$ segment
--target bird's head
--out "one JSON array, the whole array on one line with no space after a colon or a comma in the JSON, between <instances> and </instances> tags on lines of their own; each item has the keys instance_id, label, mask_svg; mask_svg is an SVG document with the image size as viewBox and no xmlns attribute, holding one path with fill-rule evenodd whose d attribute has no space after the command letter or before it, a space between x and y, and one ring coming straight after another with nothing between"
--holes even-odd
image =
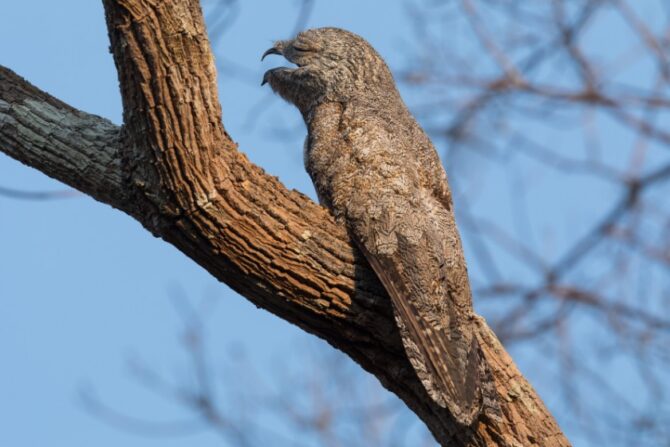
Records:
<instances>
[{"instance_id":1,"label":"bird's head","mask_svg":"<svg viewBox=\"0 0 670 447\"><path fill-rule=\"evenodd\" d=\"M383 60L370 44L358 35L341 29L328 27L312 29L299 33L294 39L278 41L263 54L263 58L271 54L281 55L297 67L281 67L268 70L263 76L263 84L267 83L286 100L294 104L304 113L321 102L348 102L354 98L362 98L390 89L396 91L391 73Z\"/></svg>"}]
</instances>

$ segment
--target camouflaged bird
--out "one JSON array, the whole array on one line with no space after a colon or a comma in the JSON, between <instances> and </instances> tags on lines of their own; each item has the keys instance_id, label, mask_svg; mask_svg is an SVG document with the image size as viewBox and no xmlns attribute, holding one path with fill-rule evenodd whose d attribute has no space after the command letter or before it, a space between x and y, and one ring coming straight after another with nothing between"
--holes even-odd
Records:
<instances>
[{"instance_id":1,"label":"camouflaged bird","mask_svg":"<svg viewBox=\"0 0 670 447\"><path fill-rule=\"evenodd\" d=\"M262 79L277 93L300 110L308 129L304 152L305 166L314 183L320 202L329 208L338 220L343 222L389 293L407 356L430 397L442 407L446 407L458 423L469 426L478 418L492 383L473 329L473 312L467 272L446 175L431 141L406 108L385 62L364 39L350 32L335 28L320 28L301 32L295 39L279 41L263 55L280 54L298 67L279 67L267 71Z\"/></svg>"}]
</instances>

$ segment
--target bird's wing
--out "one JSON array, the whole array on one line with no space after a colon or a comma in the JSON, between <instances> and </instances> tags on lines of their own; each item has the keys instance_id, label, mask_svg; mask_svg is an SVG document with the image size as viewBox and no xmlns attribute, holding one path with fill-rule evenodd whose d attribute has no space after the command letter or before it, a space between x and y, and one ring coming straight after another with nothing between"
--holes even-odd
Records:
<instances>
[{"instance_id":1,"label":"bird's wing","mask_svg":"<svg viewBox=\"0 0 670 447\"><path fill-rule=\"evenodd\" d=\"M396 319L408 358L424 387L433 400L450 411L456 421L463 425L471 425L482 410L484 395L481 384L490 385L485 362L473 328L473 313L467 272L460 241L448 195L444 197L436 196L433 185L428 181L431 174L427 169L431 164L416 156L415 138L403 132L409 123L384 123L378 120L351 120L342 138L336 141L330 152L347 154L342 168L327 189L333 192L333 208L343 210L351 234L391 297ZM447 192L446 176L439 179Z\"/></svg>"},{"instance_id":2,"label":"bird's wing","mask_svg":"<svg viewBox=\"0 0 670 447\"><path fill-rule=\"evenodd\" d=\"M371 239L366 239L359 243L368 261L390 295L406 353L419 378L429 394L440 406L448 408L456 420L463 425L471 425L478 416L482 407L480 380L482 376L482 361L480 348L465 314L468 310L459 308L453 298L445 275L449 273L443 257L435 249L445 245L433 228L422 228L423 236L417 243L405 240L401 234L396 234L397 250L389 253L381 252Z\"/></svg>"}]
</instances>

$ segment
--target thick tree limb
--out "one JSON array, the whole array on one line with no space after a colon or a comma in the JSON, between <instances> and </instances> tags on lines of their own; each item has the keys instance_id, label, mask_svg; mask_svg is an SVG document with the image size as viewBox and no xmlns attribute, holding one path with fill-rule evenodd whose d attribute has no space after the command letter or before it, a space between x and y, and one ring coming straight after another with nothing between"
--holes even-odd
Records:
<instances>
[{"instance_id":1,"label":"thick tree limb","mask_svg":"<svg viewBox=\"0 0 670 447\"><path fill-rule=\"evenodd\" d=\"M77 111L37 89L8 70L0 67L0 150L25 163L135 217L152 232L172 244L253 303L317 335L343 351L376 377L420 416L441 444L460 446L569 446L552 416L481 318L478 336L493 373L503 411L502 418L485 417L471 430L458 429L448 415L427 396L404 353L385 291L360 254L352 246L343 227L335 223L328 212L296 191L290 191L247 160L223 128L213 59L197 0L104 0L107 20L124 103L124 132L106 120Z\"/></svg>"},{"instance_id":2,"label":"thick tree limb","mask_svg":"<svg viewBox=\"0 0 670 447\"><path fill-rule=\"evenodd\" d=\"M121 173L119 152L120 142L120 128L107 120L78 111L34 87L13 72L0 66L0 150L10 156L90 195L96 199L120 208L126 201Z\"/></svg>"}]
</instances>

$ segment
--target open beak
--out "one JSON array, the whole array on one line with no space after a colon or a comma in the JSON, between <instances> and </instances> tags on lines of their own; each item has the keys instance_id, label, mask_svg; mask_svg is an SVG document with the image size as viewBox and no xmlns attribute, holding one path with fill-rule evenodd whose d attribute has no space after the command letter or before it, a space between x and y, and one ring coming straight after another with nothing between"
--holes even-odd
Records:
<instances>
[{"instance_id":1,"label":"open beak","mask_svg":"<svg viewBox=\"0 0 670 447\"><path fill-rule=\"evenodd\" d=\"M267 55L284 55L284 50L291 41L279 41L275 42L273 46L264 52L261 58L261 62ZM279 69L284 69L286 68L279 67L266 71L263 77L262 81L261 86L265 85L268 82L273 71Z\"/></svg>"}]
</instances>

